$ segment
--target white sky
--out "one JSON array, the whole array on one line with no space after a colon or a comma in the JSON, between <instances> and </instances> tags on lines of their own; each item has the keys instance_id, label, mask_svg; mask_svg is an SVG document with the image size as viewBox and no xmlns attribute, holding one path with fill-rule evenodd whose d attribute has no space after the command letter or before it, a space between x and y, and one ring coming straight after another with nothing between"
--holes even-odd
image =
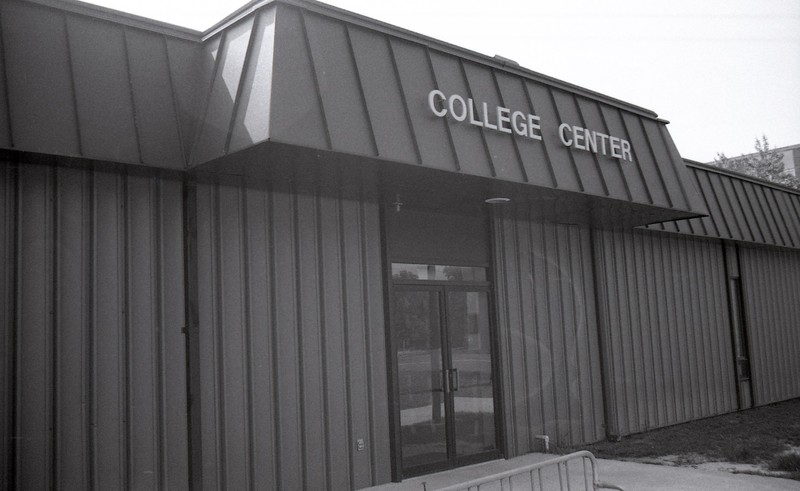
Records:
<instances>
[{"instance_id":1,"label":"white sky","mask_svg":"<svg viewBox=\"0 0 800 491\"><path fill-rule=\"evenodd\" d=\"M752 152L755 138L766 135L773 147L800 144L800 0L496 0L327 0L329 4L490 56L497 54L516 61L524 67L650 109L671 122L668 128L683 157L705 162L712 160L718 151L731 156ZM247 2L240 0L91 0L96 4L199 30L206 29Z\"/></svg>"}]
</instances>

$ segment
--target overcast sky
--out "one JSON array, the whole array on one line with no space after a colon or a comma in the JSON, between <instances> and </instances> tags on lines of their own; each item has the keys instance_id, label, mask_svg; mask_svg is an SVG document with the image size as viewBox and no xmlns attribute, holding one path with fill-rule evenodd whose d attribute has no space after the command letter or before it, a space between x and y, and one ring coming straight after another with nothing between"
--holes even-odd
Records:
<instances>
[{"instance_id":1,"label":"overcast sky","mask_svg":"<svg viewBox=\"0 0 800 491\"><path fill-rule=\"evenodd\" d=\"M460 0L331 0L327 3L490 56L497 54L516 61L524 67L650 109L672 123L668 127L683 157L704 162L712 160L718 151L731 156L752 152L755 138L766 135L773 147L800 144L800 0L675 0L652 2L637 0ZM93 0L92 3L203 31L247 2L234 0Z\"/></svg>"}]
</instances>

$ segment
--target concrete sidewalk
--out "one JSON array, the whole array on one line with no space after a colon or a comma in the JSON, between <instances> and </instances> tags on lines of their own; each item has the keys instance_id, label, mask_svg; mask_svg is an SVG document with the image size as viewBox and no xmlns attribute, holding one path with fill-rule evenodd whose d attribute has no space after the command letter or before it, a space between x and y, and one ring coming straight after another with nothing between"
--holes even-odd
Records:
<instances>
[{"instance_id":1,"label":"concrete sidewalk","mask_svg":"<svg viewBox=\"0 0 800 491\"><path fill-rule=\"evenodd\" d=\"M712 470L597 459L599 480L622 487L627 491L679 490L684 491L700 490L705 491L779 491L787 490L800 491L800 481L743 474L734 474L726 471ZM400 483L393 483L366 489L373 491L431 491L449 485L547 460L557 456L550 454L534 453L507 460L498 460L438 473L408 479ZM556 481L555 487L545 487L545 489L559 489ZM583 490L582 484L574 489Z\"/></svg>"},{"instance_id":2,"label":"concrete sidewalk","mask_svg":"<svg viewBox=\"0 0 800 491\"><path fill-rule=\"evenodd\" d=\"M698 490L709 491L767 491L800 490L800 481L744 474L734 474L726 471L698 469L687 467L681 467L597 459L600 480L618 485L629 491L681 490L686 491Z\"/></svg>"}]
</instances>

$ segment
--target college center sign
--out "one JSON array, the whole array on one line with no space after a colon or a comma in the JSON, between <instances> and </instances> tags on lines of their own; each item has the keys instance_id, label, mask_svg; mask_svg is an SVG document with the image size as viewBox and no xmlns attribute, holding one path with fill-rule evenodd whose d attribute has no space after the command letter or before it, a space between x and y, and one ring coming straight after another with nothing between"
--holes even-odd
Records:
<instances>
[{"instance_id":1,"label":"college center sign","mask_svg":"<svg viewBox=\"0 0 800 491\"><path fill-rule=\"evenodd\" d=\"M436 116L442 118L449 116L456 121L470 124L490 130L536 140L542 141L540 116L501 106L490 108L487 102L481 102L478 108L472 98L465 98L457 94L447 95L439 89L432 89L427 96L429 110ZM557 131L561 143L565 146L632 162L631 146L629 141L621 138L567 123L561 123Z\"/></svg>"}]
</instances>

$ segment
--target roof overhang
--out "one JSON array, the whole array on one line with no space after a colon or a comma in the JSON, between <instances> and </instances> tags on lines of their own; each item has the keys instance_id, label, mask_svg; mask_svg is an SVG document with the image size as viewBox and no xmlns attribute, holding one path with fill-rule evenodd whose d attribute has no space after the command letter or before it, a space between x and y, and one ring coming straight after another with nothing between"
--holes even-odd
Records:
<instances>
[{"instance_id":1,"label":"roof overhang","mask_svg":"<svg viewBox=\"0 0 800 491\"><path fill-rule=\"evenodd\" d=\"M3 69L8 85L3 87L7 128L0 127L0 146L18 150L173 168L259 174L259 167L276 164L242 158L241 152L259 146L277 146L257 154L323 154L372 164L399 185L415 176L424 181L480 182L480 189L500 188L517 198L613 219L625 210L634 225L707 214L705 207L663 122L653 112L524 69L506 60L480 55L316 2L296 0L255 1L242 8L194 41L192 32L171 31L159 24L149 31L141 18L120 17L119 23L108 10L82 9L79 2L59 11L50 0L10 0L2 3Z\"/></svg>"}]
</instances>

